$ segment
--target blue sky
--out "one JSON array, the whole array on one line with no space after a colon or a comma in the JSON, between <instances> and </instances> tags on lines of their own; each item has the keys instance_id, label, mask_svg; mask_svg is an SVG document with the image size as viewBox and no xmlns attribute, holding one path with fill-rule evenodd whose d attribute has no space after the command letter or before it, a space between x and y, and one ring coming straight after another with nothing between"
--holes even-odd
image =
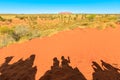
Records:
<instances>
[{"instance_id":1,"label":"blue sky","mask_svg":"<svg viewBox=\"0 0 120 80\"><path fill-rule=\"evenodd\" d=\"M14 13L25 14L30 13L32 14L37 13L35 14L40 13L57 13L67 11L67 12L80 13L120 13L120 0L0 0L0 13Z\"/></svg>"}]
</instances>

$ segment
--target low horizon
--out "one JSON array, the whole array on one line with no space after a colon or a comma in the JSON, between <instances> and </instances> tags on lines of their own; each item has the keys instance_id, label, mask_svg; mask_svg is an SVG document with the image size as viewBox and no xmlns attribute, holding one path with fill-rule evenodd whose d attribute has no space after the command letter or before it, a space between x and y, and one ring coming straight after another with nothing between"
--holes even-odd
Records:
<instances>
[{"instance_id":1,"label":"low horizon","mask_svg":"<svg viewBox=\"0 0 120 80\"><path fill-rule=\"evenodd\" d=\"M59 13L0 13L0 15L8 15L6 14L15 15L13 14L20 15L30 15L28 14L32 15L36 15L39 14L37 15L42 14L60 14L62 12L57 12ZM120 13L79 13L69 12L72 14L120 14Z\"/></svg>"}]
</instances>

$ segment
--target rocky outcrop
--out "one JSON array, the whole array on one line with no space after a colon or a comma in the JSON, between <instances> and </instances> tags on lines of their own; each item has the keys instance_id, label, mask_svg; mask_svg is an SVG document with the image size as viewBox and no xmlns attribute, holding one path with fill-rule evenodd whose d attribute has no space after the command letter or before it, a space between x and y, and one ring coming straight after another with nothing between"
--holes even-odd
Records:
<instances>
[{"instance_id":1,"label":"rocky outcrop","mask_svg":"<svg viewBox=\"0 0 120 80\"><path fill-rule=\"evenodd\" d=\"M72 12L61 12L58 14L72 14Z\"/></svg>"},{"instance_id":2,"label":"rocky outcrop","mask_svg":"<svg viewBox=\"0 0 120 80\"><path fill-rule=\"evenodd\" d=\"M93 61L92 63L94 64L92 66L94 70L93 75L93 80L120 80L120 75L119 71L120 69L117 68L112 66L111 64L107 63L102 60L101 61L102 67L97 63Z\"/></svg>"},{"instance_id":3,"label":"rocky outcrop","mask_svg":"<svg viewBox=\"0 0 120 80\"><path fill-rule=\"evenodd\" d=\"M0 74L1 72L0 76L0 80L35 80L35 77L37 69L35 65L35 67L31 67L33 66L34 58L35 60L35 55L31 55L30 57L25 60L21 59L16 62L12 64L10 64L8 63L12 60L13 56L5 58L6 59L4 63L0 66Z\"/></svg>"},{"instance_id":4,"label":"rocky outcrop","mask_svg":"<svg viewBox=\"0 0 120 80\"><path fill-rule=\"evenodd\" d=\"M69 66L70 61L69 57L68 60L66 59L62 56L62 59L61 66L59 66L59 60L56 59L58 58L54 58L53 61L53 66L51 66L51 70L49 70L38 80L86 80L86 79L82 73L81 73L77 67L75 68L71 68L73 67Z\"/></svg>"}]
</instances>

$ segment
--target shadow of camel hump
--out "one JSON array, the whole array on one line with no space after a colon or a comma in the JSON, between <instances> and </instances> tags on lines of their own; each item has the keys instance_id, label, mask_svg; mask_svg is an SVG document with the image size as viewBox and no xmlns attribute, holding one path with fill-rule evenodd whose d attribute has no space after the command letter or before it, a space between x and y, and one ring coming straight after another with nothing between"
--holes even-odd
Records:
<instances>
[{"instance_id":1,"label":"shadow of camel hump","mask_svg":"<svg viewBox=\"0 0 120 80\"><path fill-rule=\"evenodd\" d=\"M13 57L7 57L5 61L0 67L0 74L1 72L0 76L0 80L35 80L35 76L37 71L37 67L35 67L37 66L33 67L32 68L35 57L35 55L31 55L30 57L25 60L21 59L16 62L12 64L8 64L11 60Z\"/></svg>"},{"instance_id":2,"label":"shadow of camel hump","mask_svg":"<svg viewBox=\"0 0 120 80\"><path fill-rule=\"evenodd\" d=\"M16 62L12 64L9 64L9 63L13 58L13 56L10 56L5 58L5 62L0 66L0 80L35 80L36 72L37 72L37 68L35 65L33 68L33 64L35 59L35 55L31 55L29 58L25 59L26 60L21 59ZM61 58L61 62L56 58L58 57L54 57L53 60L53 66L52 64L51 69L46 71L44 75L39 78L39 80L88 80L85 77L77 67L73 68L70 64L71 62L70 57L66 58L63 55ZM108 63L102 60L99 61L101 61L101 65L94 61L92 61L92 67L94 71L92 74L93 79L91 80L120 80L120 72L119 74L120 69L115 67Z\"/></svg>"},{"instance_id":3,"label":"shadow of camel hump","mask_svg":"<svg viewBox=\"0 0 120 80\"><path fill-rule=\"evenodd\" d=\"M82 73L81 73L77 67L76 68L72 68L69 64L70 63L70 59L69 56L67 60L63 55L61 58L62 62L61 60L61 65L59 65L59 61L56 57L54 58L53 59L53 66L52 64L51 69L46 72L39 80L86 80L86 79Z\"/></svg>"}]
</instances>

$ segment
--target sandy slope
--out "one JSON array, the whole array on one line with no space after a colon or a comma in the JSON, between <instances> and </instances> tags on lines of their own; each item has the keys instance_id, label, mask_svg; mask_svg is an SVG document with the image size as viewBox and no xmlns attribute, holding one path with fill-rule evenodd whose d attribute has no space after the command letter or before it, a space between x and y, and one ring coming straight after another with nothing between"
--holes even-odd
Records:
<instances>
[{"instance_id":1,"label":"sandy slope","mask_svg":"<svg viewBox=\"0 0 120 80\"><path fill-rule=\"evenodd\" d=\"M61 32L51 37L42 38L42 39L37 38L30 41L19 44L16 44L0 49L0 64L3 62L5 57L8 56L15 56L15 57L11 63L12 63L15 61L16 61L22 57L26 58L30 55L32 54L36 54L36 58L35 63L38 67L38 72L36 78L37 79L47 70L49 69L51 64L52 64L52 58L56 56L60 59L60 56L63 55L67 57L68 56L70 56L71 60L71 65L75 66L79 66L78 67L89 80L91 80L91 74L92 70L91 65L91 61L94 60L98 61L101 59L111 63L116 63L120 64L120 26L115 29L110 28L105 30L99 30L101 31L94 29L88 29L80 30L82 29L77 29L70 31Z\"/></svg>"}]
</instances>

